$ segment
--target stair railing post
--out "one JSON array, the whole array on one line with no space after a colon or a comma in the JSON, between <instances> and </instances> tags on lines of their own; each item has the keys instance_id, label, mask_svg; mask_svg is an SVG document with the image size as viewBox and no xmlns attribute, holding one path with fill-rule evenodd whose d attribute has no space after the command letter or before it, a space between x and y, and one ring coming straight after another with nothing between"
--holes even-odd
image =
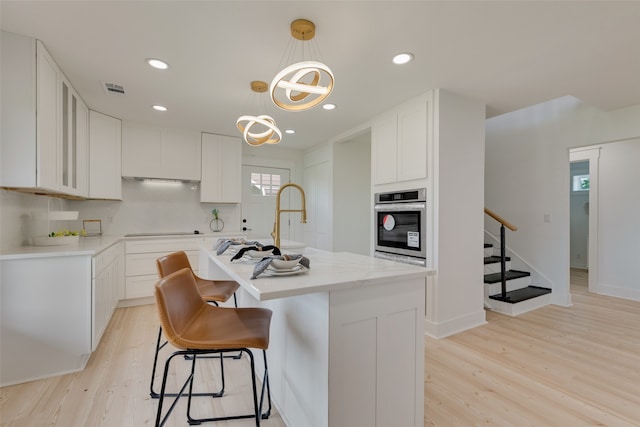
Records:
<instances>
[{"instance_id":1,"label":"stair railing post","mask_svg":"<svg viewBox=\"0 0 640 427\"><path fill-rule=\"evenodd\" d=\"M506 298L506 291L507 293L506 284L506 248L505 227L502 223L500 231L500 243L501 249L500 247L501 279L501 287L502 299Z\"/></svg>"}]
</instances>

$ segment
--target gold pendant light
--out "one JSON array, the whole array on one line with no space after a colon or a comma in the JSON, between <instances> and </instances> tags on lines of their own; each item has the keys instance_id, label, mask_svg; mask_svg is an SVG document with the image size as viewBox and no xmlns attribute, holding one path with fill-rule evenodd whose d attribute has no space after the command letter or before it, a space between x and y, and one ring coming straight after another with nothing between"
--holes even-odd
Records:
<instances>
[{"instance_id":1,"label":"gold pendant light","mask_svg":"<svg viewBox=\"0 0 640 427\"><path fill-rule=\"evenodd\" d=\"M276 144L280 142L282 138L281 132L276 125L275 120L267 115L263 114L256 116L245 115L238 118L236 124L237 128L242 132L244 141L250 145L257 146L264 144ZM251 81L251 90L257 93L265 93L268 89L267 83L262 81Z\"/></svg>"},{"instance_id":2,"label":"gold pendant light","mask_svg":"<svg viewBox=\"0 0 640 427\"><path fill-rule=\"evenodd\" d=\"M286 67L276 74L270 86L270 96L275 105L282 109L289 111L302 111L307 110L323 102L332 92L334 85L334 76L329 67L318 61L309 60L295 63ZM291 24L291 34L294 39L306 42L312 40L315 35L315 23L305 19L296 19Z\"/></svg>"}]
</instances>

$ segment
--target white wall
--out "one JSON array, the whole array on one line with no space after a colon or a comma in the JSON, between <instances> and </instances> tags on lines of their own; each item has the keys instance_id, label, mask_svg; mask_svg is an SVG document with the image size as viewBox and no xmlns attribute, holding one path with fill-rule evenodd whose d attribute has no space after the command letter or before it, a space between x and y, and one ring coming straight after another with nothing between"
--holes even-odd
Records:
<instances>
[{"instance_id":1,"label":"white wall","mask_svg":"<svg viewBox=\"0 0 640 427\"><path fill-rule=\"evenodd\" d=\"M485 323L482 280L483 274L483 244L484 164L485 142L485 104L440 89L435 92L434 115L433 185L435 210L434 263L438 275L428 280L427 297L426 330L428 334L440 338Z\"/></svg>"},{"instance_id":2,"label":"white wall","mask_svg":"<svg viewBox=\"0 0 640 427\"><path fill-rule=\"evenodd\" d=\"M640 138L636 138L602 145L599 160L599 195L598 264L596 284L596 292L640 301L640 279L638 273L640 262L640 169L638 165L640 158Z\"/></svg>"},{"instance_id":3,"label":"white wall","mask_svg":"<svg viewBox=\"0 0 640 427\"><path fill-rule=\"evenodd\" d=\"M333 251L343 251L370 256L370 237L372 226L371 209L372 211L371 188L371 132L366 132L346 141L333 144Z\"/></svg>"},{"instance_id":4,"label":"white wall","mask_svg":"<svg viewBox=\"0 0 640 427\"><path fill-rule=\"evenodd\" d=\"M225 222L225 231L239 231L240 227L237 212L237 205L200 203L199 185L183 183L173 186L154 184L125 178L122 182L122 201L105 201L101 200L69 201L70 209L80 211L80 219L98 219L102 221L103 234L114 235L122 235L130 233L161 232L191 232L195 230L202 232L210 232L209 223L212 218L211 210L215 207L220 210L220 216Z\"/></svg>"},{"instance_id":5,"label":"white wall","mask_svg":"<svg viewBox=\"0 0 640 427\"><path fill-rule=\"evenodd\" d=\"M328 143L319 145L304 152L304 187L307 194L307 223L303 225L304 242L313 247L325 250L332 250L333 244L333 194L332 190L333 180L332 170L333 166L332 157L333 147Z\"/></svg>"},{"instance_id":6,"label":"white wall","mask_svg":"<svg viewBox=\"0 0 640 427\"><path fill-rule=\"evenodd\" d=\"M68 202L62 199L5 190L0 190L0 250L5 250L31 244L31 238L35 235L46 235L48 225L38 221L34 221L31 215L33 211L47 212L49 203L52 210L68 210ZM56 231L60 228L77 230L77 224L57 221L50 224L51 231Z\"/></svg>"},{"instance_id":7,"label":"white wall","mask_svg":"<svg viewBox=\"0 0 640 427\"><path fill-rule=\"evenodd\" d=\"M488 119L486 123L485 190L485 205L517 226L518 232L507 232L507 246L550 280L553 288L552 302L565 306L570 304L569 283L569 193L567 186L569 175L569 148L577 147L621 139L637 137L640 133L640 105L612 112L603 112L582 102L574 97L568 96ZM635 235L635 240L640 241L637 225L632 222L627 224L619 223L613 227L622 227ZM485 227L495 235L498 228L494 221L486 219ZM601 257L599 269L607 269L602 263L607 259ZM545 214L550 219L545 223Z\"/></svg>"}]
</instances>

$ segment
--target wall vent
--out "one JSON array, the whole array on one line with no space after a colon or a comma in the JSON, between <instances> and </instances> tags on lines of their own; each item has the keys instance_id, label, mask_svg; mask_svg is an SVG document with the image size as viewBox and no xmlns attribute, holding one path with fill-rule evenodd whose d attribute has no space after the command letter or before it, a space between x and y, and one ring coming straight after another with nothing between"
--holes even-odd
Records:
<instances>
[{"instance_id":1,"label":"wall vent","mask_svg":"<svg viewBox=\"0 0 640 427\"><path fill-rule=\"evenodd\" d=\"M105 91L107 94L124 95L125 93L124 87L121 85L115 84L113 83L103 82L103 87Z\"/></svg>"}]
</instances>

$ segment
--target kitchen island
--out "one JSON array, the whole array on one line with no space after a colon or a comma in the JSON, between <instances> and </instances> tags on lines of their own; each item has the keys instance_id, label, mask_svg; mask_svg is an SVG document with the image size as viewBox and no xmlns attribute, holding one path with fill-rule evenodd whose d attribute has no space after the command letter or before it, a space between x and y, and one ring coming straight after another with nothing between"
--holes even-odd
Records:
<instances>
[{"instance_id":1,"label":"kitchen island","mask_svg":"<svg viewBox=\"0 0 640 427\"><path fill-rule=\"evenodd\" d=\"M215 250L202 248L200 254L200 274L211 279L233 279L241 284L239 305L269 308L273 311L268 358L272 398L286 424L291 427L422 426L424 413L424 323L426 278L433 270L350 253L332 253L305 248L301 253L310 260L310 270L297 275L263 276L250 280L256 263L243 260L231 261L231 255L216 255Z\"/></svg>"}]
</instances>

